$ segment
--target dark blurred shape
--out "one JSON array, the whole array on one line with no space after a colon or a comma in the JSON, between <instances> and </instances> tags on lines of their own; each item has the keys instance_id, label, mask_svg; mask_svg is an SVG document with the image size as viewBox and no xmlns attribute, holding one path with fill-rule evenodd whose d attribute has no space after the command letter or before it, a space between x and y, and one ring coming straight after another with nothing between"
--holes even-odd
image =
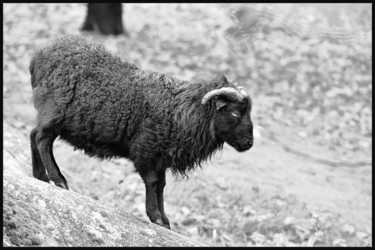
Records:
<instances>
[{"instance_id":1,"label":"dark blurred shape","mask_svg":"<svg viewBox=\"0 0 375 250\"><path fill-rule=\"evenodd\" d=\"M87 14L86 19L81 29L81 30L98 32L104 35L117 35L124 34L128 37L128 34L122 23L122 3L88 3Z\"/></svg>"}]
</instances>

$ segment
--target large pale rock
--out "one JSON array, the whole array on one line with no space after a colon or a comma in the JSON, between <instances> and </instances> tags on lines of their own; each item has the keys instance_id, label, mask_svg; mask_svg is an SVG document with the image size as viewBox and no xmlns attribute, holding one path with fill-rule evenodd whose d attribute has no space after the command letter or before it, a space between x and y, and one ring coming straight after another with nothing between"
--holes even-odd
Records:
<instances>
[{"instance_id":1,"label":"large pale rock","mask_svg":"<svg viewBox=\"0 0 375 250\"><path fill-rule=\"evenodd\" d=\"M200 243L144 220L135 217L125 212L74 192L65 190L33 178L31 174L30 144L29 139L10 126L4 123L4 133L3 196L3 246L29 246L33 245L42 246L203 246Z\"/></svg>"}]
</instances>

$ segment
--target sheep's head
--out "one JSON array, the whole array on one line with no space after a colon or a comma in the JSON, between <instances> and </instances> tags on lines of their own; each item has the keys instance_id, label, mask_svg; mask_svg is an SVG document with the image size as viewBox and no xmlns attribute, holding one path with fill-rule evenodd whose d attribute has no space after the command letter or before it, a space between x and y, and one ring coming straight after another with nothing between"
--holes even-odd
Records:
<instances>
[{"instance_id":1,"label":"sheep's head","mask_svg":"<svg viewBox=\"0 0 375 250\"><path fill-rule=\"evenodd\" d=\"M251 99L246 91L241 87L224 87L209 92L203 97L201 103L204 105L210 101L214 103L216 110L212 125L214 136L226 142L240 152L250 149L253 145L253 125L250 117L251 107Z\"/></svg>"}]
</instances>

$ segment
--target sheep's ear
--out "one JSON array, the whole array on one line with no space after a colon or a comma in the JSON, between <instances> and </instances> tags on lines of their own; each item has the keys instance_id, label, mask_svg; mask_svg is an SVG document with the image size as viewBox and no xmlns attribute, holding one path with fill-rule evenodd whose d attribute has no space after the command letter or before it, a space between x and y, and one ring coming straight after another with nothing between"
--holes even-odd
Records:
<instances>
[{"instance_id":1,"label":"sheep's ear","mask_svg":"<svg viewBox=\"0 0 375 250\"><path fill-rule=\"evenodd\" d=\"M220 82L228 83L228 81L226 77L224 77L226 76L222 74L219 78Z\"/></svg>"},{"instance_id":2,"label":"sheep's ear","mask_svg":"<svg viewBox=\"0 0 375 250\"><path fill-rule=\"evenodd\" d=\"M216 102L216 109L219 110L227 104L226 102L220 99L219 98Z\"/></svg>"}]
</instances>

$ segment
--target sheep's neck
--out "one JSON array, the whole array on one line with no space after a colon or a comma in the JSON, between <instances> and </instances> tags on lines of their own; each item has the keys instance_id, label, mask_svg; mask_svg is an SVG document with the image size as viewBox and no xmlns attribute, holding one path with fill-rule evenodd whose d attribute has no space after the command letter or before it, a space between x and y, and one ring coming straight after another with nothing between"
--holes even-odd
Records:
<instances>
[{"instance_id":1,"label":"sheep's neck","mask_svg":"<svg viewBox=\"0 0 375 250\"><path fill-rule=\"evenodd\" d=\"M181 93L180 98L176 98L175 111L173 119L174 123L172 136L171 140L173 141L169 150L168 149L168 154L171 158L172 164L172 171L177 172L184 173L195 168L211 157L214 152L222 147L223 143L217 140L213 132L213 123L212 119L214 114L209 107L201 104L201 95L192 95L192 93ZM201 93L203 92L196 89L197 92ZM192 92L190 88L188 92Z\"/></svg>"}]
</instances>

